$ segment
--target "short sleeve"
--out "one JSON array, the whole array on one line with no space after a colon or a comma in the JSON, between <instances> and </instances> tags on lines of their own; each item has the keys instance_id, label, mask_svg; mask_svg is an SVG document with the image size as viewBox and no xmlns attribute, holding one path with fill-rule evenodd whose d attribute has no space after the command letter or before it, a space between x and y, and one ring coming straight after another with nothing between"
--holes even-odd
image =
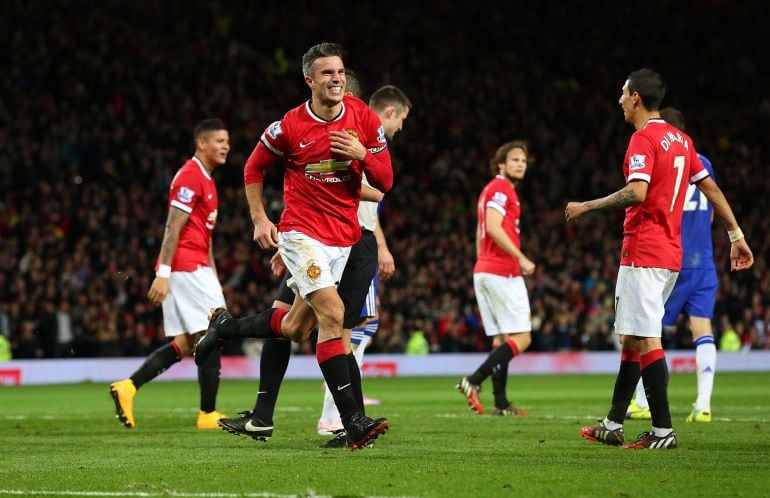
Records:
<instances>
[{"instance_id":1,"label":"short sleeve","mask_svg":"<svg viewBox=\"0 0 770 498\"><path fill-rule=\"evenodd\" d=\"M702 162L699 155L695 150L695 149L692 145L690 148L690 174L689 183L695 183L702 180L710 175L709 171L705 167Z\"/></svg>"},{"instance_id":2,"label":"short sleeve","mask_svg":"<svg viewBox=\"0 0 770 498\"><path fill-rule=\"evenodd\" d=\"M376 154L387 148L387 141L385 135L384 128L378 115L372 110L367 108L367 117L365 134L367 138L366 148L373 154Z\"/></svg>"},{"instance_id":3,"label":"short sleeve","mask_svg":"<svg viewBox=\"0 0 770 498\"><path fill-rule=\"evenodd\" d=\"M288 149L286 141L286 135L285 131L286 127L285 119L280 121L276 121L269 125L260 138L261 142L273 153L279 156L283 156L284 152Z\"/></svg>"},{"instance_id":4,"label":"short sleeve","mask_svg":"<svg viewBox=\"0 0 770 498\"><path fill-rule=\"evenodd\" d=\"M635 133L632 137L629 144L626 156L628 162L624 166L628 172L627 181L641 180L650 183L654 166L655 156L655 151L652 142L646 137L639 133Z\"/></svg>"},{"instance_id":5,"label":"short sleeve","mask_svg":"<svg viewBox=\"0 0 770 498\"><path fill-rule=\"evenodd\" d=\"M187 213L191 213L202 193L202 186L199 178L189 170L181 170L174 179L170 188L170 205L179 209Z\"/></svg>"}]
</instances>

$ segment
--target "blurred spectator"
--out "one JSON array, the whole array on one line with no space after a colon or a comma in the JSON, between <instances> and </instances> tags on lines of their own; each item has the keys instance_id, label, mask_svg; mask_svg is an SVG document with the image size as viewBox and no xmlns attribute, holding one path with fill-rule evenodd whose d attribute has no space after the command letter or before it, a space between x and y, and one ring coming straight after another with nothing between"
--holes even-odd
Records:
<instances>
[{"instance_id":1,"label":"blurred spectator","mask_svg":"<svg viewBox=\"0 0 770 498\"><path fill-rule=\"evenodd\" d=\"M666 104L681 108L698 127L697 144L713 161L722 187L738 216L757 260L752 272L726 272L729 244L720 226L715 227L715 258L721 279L715 313L745 330L748 347L768 348L770 278L765 261L770 250L769 195L757 172L766 171L770 136L770 74L762 68L770 56L769 10L761 1L671 3L653 0L639 7L638 22L650 24L665 10L670 21L651 46L632 43L622 9L593 8L572 2L532 4L522 10L514 3L496 3L494 9L435 1L382 10L366 5L340 12L339 24L359 28L338 33L338 41L350 51L348 59L370 89L393 82L411 96L415 106L403 133L392 142L396 184L384 201L383 227L400 270L381 292L382 323L371 352L404 352L411 330L423 330L432 352L486 350L472 289L476 194L487 180L486 163L497 143L526 135L535 158L519 195L524 208L522 243L534 257L539 269L528 281L533 317L533 351L614 348L612 297L620 248L620 212L599 217L579 227L566 227L562 210L566 198L590 198L623 185L619 167L631 129L618 120L616 69L652 64L670 84ZM300 73L300 58L311 37L325 37L315 17L297 17L295 2L272 3L191 1L181 5L150 1L87 3L82 0L4 1L0 7L0 203L0 333L10 338L13 349L29 357L124 355L143 356L161 344L161 314L145 300L164 227L154 214L164 211L169 181L192 150L188 131L201 117L220 116L231 131L230 165L216 173L221 198L214 253L228 302L234 314L252 314L270 305L276 284L267 268L270 255L256 249L242 187L242 165L270 119L307 93L299 77L286 79L285 73ZM282 172L276 167L265 180L267 210L274 221L282 209ZM388 25L393 43L359 35L376 24ZM200 60L221 60L218 72L200 71ZM593 36L560 27L591 23ZM672 53L698 53L698 58L671 57ZM671 347L691 347L673 337ZM241 353L237 342L226 353Z\"/></svg>"}]
</instances>

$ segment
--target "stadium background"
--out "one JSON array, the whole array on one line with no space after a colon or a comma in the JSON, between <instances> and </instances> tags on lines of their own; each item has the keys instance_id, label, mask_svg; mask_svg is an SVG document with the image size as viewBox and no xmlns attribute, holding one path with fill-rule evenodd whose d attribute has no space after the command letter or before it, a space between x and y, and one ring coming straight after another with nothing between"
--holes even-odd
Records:
<instances>
[{"instance_id":1,"label":"stadium background","mask_svg":"<svg viewBox=\"0 0 770 498\"><path fill-rule=\"evenodd\" d=\"M716 258L722 283L714 321L717 334L734 327L748 348L766 349L770 318L766 264L768 249L767 152L770 128L768 10L762 2L688 1L671 4L655 0L625 10L610 2L452 4L439 1L320 7L310 2L90 2L82 1L0 2L0 321L0 333L9 338L15 358L144 356L158 345L162 315L145 300L162 235L168 184L175 171L192 152L190 132L196 121L212 115L224 119L230 128L232 148L227 166L215 173L220 191L220 214L213 244L229 307L236 314L253 313L270 304L277 282L269 276L268 258L250 242L252 230L242 192L242 165L266 125L308 97L298 64L303 52L317 41L340 41L349 53L345 63L362 77L366 95L387 82L401 87L415 104L403 131L392 144L397 187L386 197L383 225L398 266L396 277L381 288L382 326L371 351L400 353L411 330L423 329L436 352L478 351L486 348L474 301L471 278L476 196L489 177L487 161L499 142L526 137L535 159L521 188L523 249L539 266L530 282L536 351L612 349L612 295L620 243L621 213L606 214L569 229L562 220L565 201L607 194L622 185L621 160L632 128L623 122L617 99L626 74L642 65L660 70L670 87L665 103L683 109L696 144L715 164L718 180L732 203L757 259L753 271L732 275L726 272L728 243L722 229L715 228ZM276 218L281 209L281 171L276 166L268 178L269 211ZM690 347L684 329L666 341L669 349Z\"/></svg>"}]
</instances>

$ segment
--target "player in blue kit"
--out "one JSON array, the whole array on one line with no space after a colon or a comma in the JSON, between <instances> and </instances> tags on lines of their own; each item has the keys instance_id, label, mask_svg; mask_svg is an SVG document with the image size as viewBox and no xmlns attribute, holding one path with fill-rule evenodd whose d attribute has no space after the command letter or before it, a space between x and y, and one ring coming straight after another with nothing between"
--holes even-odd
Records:
<instances>
[{"instance_id":1,"label":"player in blue kit","mask_svg":"<svg viewBox=\"0 0 770 498\"><path fill-rule=\"evenodd\" d=\"M713 208L704 195L694 184L690 184L686 194L682 220L681 235L683 252L682 267L674 288L665 306L665 313L662 321L664 328L673 328L681 312L688 316L696 352L698 394L692 413L686 418L687 422L710 422L712 418L710 403L716 365L716 348L711 323L718 285L718 281L713 256L712 230ZM650 412L641 379L637 387L636 397L630 404L626 417L633 419L650 419ZM685 132L685 121L681 112L674 108L669 107L661 110L661 117L670 124ZM710 161L701 154L697 154L711 177L715 178L713 167Z\"/></svg>"}]
</instances>

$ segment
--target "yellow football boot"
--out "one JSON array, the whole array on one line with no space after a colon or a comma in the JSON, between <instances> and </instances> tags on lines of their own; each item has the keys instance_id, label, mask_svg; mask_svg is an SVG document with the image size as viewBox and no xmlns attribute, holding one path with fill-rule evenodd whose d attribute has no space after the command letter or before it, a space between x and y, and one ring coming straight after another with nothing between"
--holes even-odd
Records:
<instances>
[{"instance_id":1,"label":"yellow football boot","mask_svg":"<svg viewBox=\"0 0 770 498\"><path fill-rule=\"evenodd\" d=\"M207 413L203 411L199 411L197 422L197 429L215 429L219 428L218 423L217 423L219 419L228 417L224 414L215 410Z\"/></svg>"},{"instance_id":2,"label":"yellow football boot","mask_svg":"<svg viewBox=\"0 0 770 498\"><path fill-rule=\"evenodd\" d=\"M124 380L115 382L110 385L110 394L114 401L116 410L116 416L124 426L130 429L135 427L135 423L133 413L133 399L137 391L131 379Z\"/></svg>"}]
</instances>

